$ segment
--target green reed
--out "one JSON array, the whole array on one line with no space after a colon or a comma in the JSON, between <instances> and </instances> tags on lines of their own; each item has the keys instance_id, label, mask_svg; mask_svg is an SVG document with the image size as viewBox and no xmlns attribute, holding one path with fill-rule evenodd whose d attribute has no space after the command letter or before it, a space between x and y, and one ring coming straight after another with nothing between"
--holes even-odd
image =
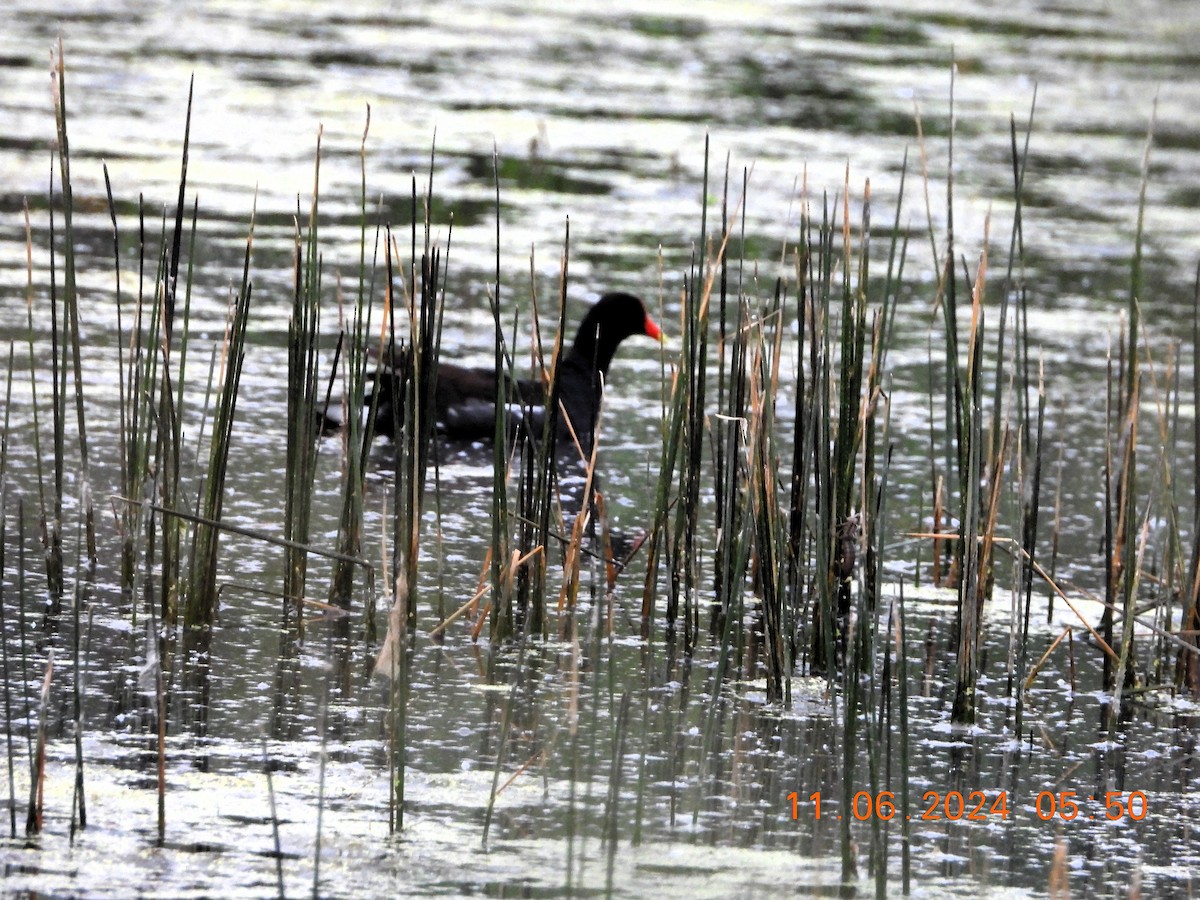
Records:
<instances>
[{"instance_id":1,"label":"green reed","mask_svg":"<svg viewBox=\"0 0 1200 900\"><path fill-rule=\"evenodd\" d=\"M900 796L901 808L910 810L910 748L908 654L903 581L898 586L898 609L896 643L899 720L898 774L900 781ZM910 818L906 815L901 821L901 859L903 892L906 896L910 893L911 881L911 851L912 839Z\"/></svg>"},{"instance_id":2,"label":"green reed","mask_svg":"<svg viewBox=\"0 0 1200 900\"><path fill-rule=\"evenodd\" d=\"M1142 618L1139 624L1146 624L1153 635L1142 675L1145 687L1165 685L1172 680L1167 674L1171 653L1167 645L1172 638L1175 599L1183 601L1184 559L1182 516L1174 471L1179 464L1181 387L1180 348L1177 341L1168 342L1164 359L1159 363L1148 340L1144 349L1150 388L1157 400L1152 420L1159 449L1156 460L1154 478L1155 491L1149 501L1160 507L1165 533L1159 546L1153 549L1150 564L1142 563L1147 572L1148 594L1136 612L1143 617L1149 612L1150 620Z\"/></svg>"},{"instance_id":3,"label":"green reed","mask_svg":"<svg viewBox=\"0 0 1200 900\"><path fill-rule=\"evenodd\" d=\"M93 605L94 594L92 582L85 577L78 577L82 570L81 562L77 557L73 604L73 631L71 667L71 713L73 728L75 759L70 826L70 837L73 841L78 829L85 829L87 825L87 803L85 789L85 769L83 745L84 731L83 704L84 674L86 664L86 649L83 645L83 610L86 605L89 611L89 624ZM77 534L77 547L82 547L83 543Z\"/></svg>"},{"instance_id":4,"label":"green reed","mask_svg":"<svg viewBox=\"0 0 1200 900\"><path fill-rule=\"evenodd\" d=\"M684 296L683 354L686 362L680 369L688 375L682 383L686 388L685 396L681 471L674 533L671 545L671 555L674 561L671 571L671 592L667 612L668 629L672 628L677 614L682 613L684 647L691 651L699 636L699 600L697 594L700 578L698 547L696 541L700 511L703 454L707 435L706 409L709 325L713 280L724 251L723 244L714 260L708 244L706 211L700 237L702 250L698 264L687 284Z\"/></svg>"},{"instance_id":5,"label":"green reed","mask_svg":"<svg viewBox=\"0 0 1200 900\"><path fill-rule=\"evenodd\" d=\"M4 677L3 702L5 721L6 762L8 779L8 802L10 814L10 837L15 839L17 832L17 820L13 727L12 690L15 675L10 668L9 652L7 600L5 589L8 577L7 558L8 445L14 366L14 348L10 342L5 392L5 407L3 427L0 431L0 637L0 676Z\"/></svg>"},{"instance_id":6,"label":"green reed","mask_svg":"<svg viewBox=\"0 0 1200 900\"><path fill-rule=\"evenodd\" d=\"M1116 544L1113 548L1114 567L1110 578L1105 615L1111 617L1114 606L1122 611L1122 631L1116 672L1111 672L1106 658L1106 690L1112 691L1113 699L1109 712L1109 726L1124 717L1123 692L1132 687L1136 676L1134 617L1142 573L1141 565L1144 540L1138 541L1139 530L1144 535L1146 526L1140 523L1137 472L1137 447L1143 390L1140 348L1143 283L1143 253L1146 200L1155 118L1152 114L1142 160L1140 192L1130 275L1125 342L1123 347L1117 408L1118 430L1114 437L1116 445L1122 449L1117 470L1109 470L1109 479L1115 483L1113 493L1116 521L1113 530Z\"/></svg>"},{"instance_id":7,"label":"green reed","mask_svg":"<svg viewBox=\"0 0 1200 900\"><path fill-rule=\"evenodd\" d=\"M371 342L371 320L378 242L378 229L374 239L375 250L369 266L367 257L369 228L367 189L367 140L370 124L370 109L369 105L360 148L359 245L357 286L348 341L342 341L345 345L343 375L345 387L342 409L343 458L338 550L345 559L335 560L329 593L330 602L349 609L354 587L352 559L362 553L365 482L375 408L364 409L370 361L367 353ZM376 637L374 590L368 589L363 612L364 634L369 641ZM382 374L377 364L375 375L377 385Z\"/></svg>"},{"instance_id":8,"label":"green reed","mask_svg":"<svg viewBox=\"0 0 1200 900\"><path fill-rule=\"evenodd\" d=\"M433 242L430 212L433 195L433 159L431 155L428 184L419 216L416 178L411 183L411 267L406 289L395 290L399 252L387 228L384 254L387 273L386 327L390 336L387 350L395 361L404 358L403 374L395 390L403 395L402 407L393 397L392 411L396 448L396 473L391 524L393 553L390 578L394 600L388 619L388 630L374 670L391 679L389 761L390 772L389 823L392 830L402 830L405 796L405 738L407 726L408 680L412 657L412 631L417 621L418 571L421 542L421 517L426 495L426 480L434 445L436 388L444 299L442 249ZM398 312L406 312L407 348L396 342ZM417 254L418 221L423 222L423 253Z\"/></svg>"},{"instance_id":9,"label":"green reed","mask_svg":"<svg viewBox=\"0 0 1200 900\"><path fill-rule=\"evenodd\" d=\"M1036 422L1032 421L1029 393L1033 387L1028 326L1028 295L1025 281L1024 222L1024 183L1036 105L1035 89L1026 126L1023 148L1019 148L1015 116L1010 116L1010 152L1012 164L1014 209L1006 275L1002 286L998 345L1002 351L997 358L994 388L996 399L992 424L993 438L992 453L998 456L1000 449L996 442L1002 433L1001 410L1005 387L1005 364L1006 330L1009 319L1009 298L1015 286L1018 302L1013 321L1013 368L1017 384L1014 393L1017 406L1018 446L1014 456L1016 479L1022 499L1016 530L1020 535L1020 563L1015 569L1012 611L1014 625L1010 631L1007 695L1016 700L1014 725L1017 735L1021 732L1024 707L1024 685L1028 664L1029 631L1034 579L1034 564L1038 559L1038 533L1043 475L1043 458L1046 393L1042 365L1038 366Z\"/></svg>"},{"instance_id":10,"label":"green reed","mask_svg":"<svg viewBox=\"0 0 1200 900\"><path fill-rule=\"evenodd\" d=\"M754 558L756 562L754 580L761 595L763 638L763 663L766 671L768 696L772 701L783 701L789 692L784 685L789 685L794 662L788 653L788 626L785 615L785 593L782 577L784 572L783 557L784 518L776 476L778 457L775 440L775 398L779 380L779 360L782 331L778 324L782 313L782 287L779 283L764 314L750 358L749 411L747 459L749 478L749 510L753 523Z\"/></svg>"},{"instance_id":11,"label":"green reed","mask_svg":"<svg viewBox=\"0 0 1200 900\"><path fill-rule=\"evenodd\" d=\"M713 421L714 467L714 521L717 539L714 555L715 578L711 629L714 638L719 640L720 653L714 676L714 688L722 683L730 670L740 669L747 650L744 631L740 626L744 612L744 573L749 562L753 524L753 509L747 502L747 461L744 443L747 431L748 407L753 401L748 399L750 371L759 372L747 362L752 334L759 335L758 329L751 323L749 302L743 298L729 304L725 289L726 281L722 276L719 324L721 335L718 347L718 399L722 413ZM727 315L730 305L737 309L732 333L727 335ZM723 202L722 233L728 234L727 200ZM764 390L761 383L756 383L756 399L761 406ZM756 495L759 507L770 494L769 489ZM712 717L710 709L706 742L711 739ZM753 431L755 438L763 438L761 427Z\"/></svg>"},{"instance_id":12,"label":"green reed","mask_svg":"<svg viewBox=\"0 0 1200 900\"><path fill-rule=\"evenodd\" d=\"M43 459L36 373L37 374L35 345L34 306L33 236L29 212L28 199L23 204L26 239L27 276L26 285L27 344L29 361L33 440L38 498L43 545L46 553L47 578L50 589L51 604L55 602L55 586L62 583L61 562L61 540L58 526L59 514L52 519L47 515L46 483ZM48 209L53 234L53 206ZM52 386L57 387L57 374L52 379ZM53 238L49 248L53 262ZM56 500L56 507L61 513L61 502ZM53 355L52 362L56 364L58 355ZM51 309L53 318L54 308L52 304ZM57 490L55 496L61 496Z\"/></svg>"},{"instance_id":13,"label":"green reed","mask_svg":"<svg viewBox=\"0 0 1200 900\"><path fill-rule=\"evenodd\" d=\"M145 439L146 452L154 446L153 491L164 511L161 522L160 618L173 629L178 624L182 598L185 625L189 620L186 604L206 602L185 594L196 581L196 531L193 532L190 560L185 570L182 532L167 516L182 511L185 503L183 476L184 452L183 443L192 289L199 204L194 198L188 227L186 195L194 83L189 83L178 192L169 242L164 215L153 302L155 310L145 350L147 356L156 357L139 388L148 399L157 396L157 409L148 404L142 419L153 440ZM184 270L183 306L179 309L179 284L185 229L188 233L187 264ZM215 571L211 571L213 609L204 611L204 619L215 615ZM146 552L152 556L157 535L148 531ZM149 469L144 457L133 477L144 476ZM205 564L215 559L216 531L210 531L213 555ZM223 486L209 482L209 488L223 491ZM204 511L197 496L193 509ZM249 249L247 245L246 275L248 279Z\"/></svg>"},{"instance_id":14,"label":"green reed","mask_svg":"<svg viewBox=\"0 0 1200 900\"><path fill-rule=\"evenodd\" d=\"M1026 464L1032 455L1032 470L1023 474L1022 485L1029 484L1027 499L1021 513L1021 589L1020 624L1016 630L1015 669L1016 704L1014 728L1017 735L1021 733L1025 701L1024 688L1028 666L1029 633L1035 563L1037 559L1037 533L1043 474L1042 452L1045 422L1046 394L1044 376L1039 365L1036 420L1035 429L1032 435L1033 448L1026 450Z\"/></svg>"},{"instance_id":15,"label":"green reed","mask_svg":"<svg viewBox=\"0 0 1200 900\"><path fill-rule=\"evenodd\" d=\"M397 447L398 469L395 515L396 574L403 568L407 590L415 589L420 548L419 527L435 427L435 399L443 307L443 250L433 244L429 211L433 193L432 161L424 203L424 249L419 259L416 254L417 217L416 183L414 178L412 198L412 259L409 283L413 288L406 293L411 372L405 387L405 417L398 434L404 434ZM406 610L408 625L416 624L416 603L409 603ZM391 321L395 328L395 293L390 291ZM449 235L445 249L449 253Z\"/></svg>"},{"instance_id":16,"label":"green reed","mask_svg":"<svg viewBox=\"0 0 1200 900\"><path fill-rule=\"evenodd\" d=\"M570 222L565 223L562 255L560 264L557 329L547 369L540 332L536 291L533 295L534 346L531 375L541 384L545 385L544 422L536 453L530 453L526 444L525 451L529 459L525 470L525 489L522 494L523 500L518 511L522 522L520 552L523 559L531 556L532 562L519 572L522 608L530 618L524 633L546 637L548 633L547 614L548 591L546 587L549 547L556 504L557 460L565 450L557 445L558 424L560 420L559 383L555 376L562 356L566 326L566 294L569 266Z\"/></svg>"},{"instance_id":17,"label":"green reed","mask_svg":"<svg viewBox=\"0 0 1200 900\"><path fill-rule=\"evenodd\" d=\"M788 519L787 524L785 585L792 617L788 638L789 651L793 662L805 657L804 636L815 630L806 624L806 619L816 623L812 572L808 560L813 545L808 513L814 474L815 429L818 417L814 413L814 391L818 343L811 338L816 324L816 308L813 302L813 272L814 260L811 225L805 209L793 254L796 286L796 334L791 465L787 489Z\"/></svg>"},{"instance_id":18,"label":"green reed","mask_svg":"<svg viewBox=\"0 0 1200 900\"><path fill-rule=\"evenodd\" d=\"M307 228L301 231L298 213L294 249L294 279L293 302L288 334L287 449L283 527L284 536L290 543L284 550L284 633L292 629L289 623L294 609L294 634L302 639L304 632L303 600L306 592L308 555L304 547L309 541L312 496L314 491L320 435L319 419L324 416L318 349L320 323L321 269L318 220L320 187L321 136L318 132L313 189Z\"/></svg>"},{"instance_id":19,"label":"green reed","mask_svg":"<svg viewBox=\"0 0 1200 900\"><path fill-rule=\"evenodd\" d=\"M1032 471L1039 449L1031 445L1028 393L1029 389L1028 334L1023 288L1015 316L1009 313L1015 266L1023 266L1021 203L1025 154L1018 152L1015 125L1010 122L1015 208L1008 266L996 315L994 365L988 392L984 364L993 332L988 294L990 219L985 222L982 247L974 274L966 285L971 300L965 347L960 332L954 215L953 81L946 186L946 246L944 262L940 264L936 238L931 228L934 260L943 276L938 286L938 304L942 310L944 393L943 470L938 468L932 431L930 463L934 499L933 531L942 534L942 511L949 505L957 511L958 531L946 544L952 555L948 578L958 593L955 626L957 636L955 693L951 718L958 723L974 722L984 605L991 596L995 578L995 551L1007 495L1004 489L1009 465L1016 465L1018 481L1027 469ZM1026 501L1018 527L1028 550L1036 540L1037 515ZM1015 392L1018 426L1014 434L1005 400L1010 391ZM934 581L942 579L939 540L934 538ZM1015 383L1009 369L1009 318L1015 318L1012 355ZM942 494L941 485L956 485L958 496ZM926 167L926 203L929 208L928 171ZM968 265L964 259L961 268L965 279ZM931 348L930 369L937 365ZM937 405L931 390L930 411ZM931 332L930 348L937 340Z\"/></svg>"},{"instance_id":20,"label":"green reed","mask_svg":"<svg viewBox=\"0 0 1200 900\"><path fill-rule=\"evenodd\" d=\"M832 454L833 438L830 409L833 388L831 370L832 365L830 311L836 256L834 249L835 222L831 220L831 209L825 200L819 225L815 225L807 207L801 212L801 257L810 264L801 268L801 295L810 294L809 358L811 387L812 487L814 527L812 569L812 624L810 632L810 669L832 675L837 667L839 625L837 611L842 599L835 571L836 517L833 510L835 471Z\"/></svg>"},{"instance_id":21,"label":"green reed","mask_svg":"<svg viewBox=\"0 0 1200 900\"><path fill-rule=\"evenodd\" d=\"M870 393L864 394L868 294L870 231L870 185L864 188L860 251L855 265L850 222L850 190L846 180L841 221L841 299L837 421L833 437L832 457L826 465L831 481L826 495L833 507L827 505L821 540L827 543L831 569L825 578L834 582L825 596L834 604L820 614L823 621L836 627L837 656L843 676L842 795L843 809L851 810L856 799L856 767L865 750L868 763L868 777L874 797L877 783L876 746L868 721L875 681L876 575L864 569L856 599L853 587L864 527L870 535L874 516L873 502L874 449L867 426L874 418ZM844 815L841 833L843 881L853 878L858 872L850 838L849 815ZM856 611L854 635L847 634L852 603ZM824 428L828 434L834 423L827 420ZM882 352L878 345L872 356L878 357ZM828 371L821 380L829 381Z\"/></svg>"},{"instance_id":22,"label":"green reed","mask_svg":"<svg viewBox=\"0 0 1200 900\"><path fill-rule=\"evenodd\" d=\"M130 420L130 404L128 400L126 362L123 348L125 341L124 311L122 301L120 233L115 202L108 167L104 164L103 169L108 210L112 227L114 278L114 290L117 324L117 353L118 383L121 387L118 400L120 469L122 476L121 489L123 498L133 500L135 492L133 477L126 438L133 431ZM117 527L121 533L121 584L129 592L132 588L136 558L134 547L134 527L138 509L131 503L122 505L116 516Z\"/></svg>"},{"instance_id":23,"label":"green reed","mask_svg":"<svg viewBox=\"0 0 1200 900\"><path fill-rule=\"evenodd\" d=\"M245 342L252 291L251 262L255 218L252 211L243 264L240 286L230 303L221 353L220 384L214 410L207 471L198 501L200 520L195 523L192 536L188 592L184 612L184 625L189 628L212 626L215 620L218 606L218 552L221 530L220 526L238 393L245 350Z\"/></svg>"},{"instance_id":24,"label":"green reed","mask_svg":"<svg viewBox=\"0 0 1200 900\"><path fill-rule=\"evenodd\" d=\"M987 264L985 247L972 290L971 325L967 343L968 357L962 385L963 404L959 420L963 427L956 440L964 466L959 507L960 528L957 543L961 550L958 588L957 625L958 637L955 697L952 718L957 722L974 722L976 697L975 686L979 669L979 645L982 627L982 610L990 578L990 547L983 544L993 534L994 520L987 515L997 509L998 466L988 466L985 450L983 362L985 329L983 304ZM984 483L984 472L991 477Z\"/></svg>"},{"instance_id":25,"label":"green reed","mask_svg":"<svg viewBox=\"0 0 1200 900\"><path fill-rule=\"evenodd\" d=\"M64 55L60 36L54 79L54 98L63 223L63 353L70 347L70 367L74 385L74 403L79 444L82 503L84 509L88 560L94 568L96 561L95 519L91 492L87 432L84 408L82 366L80 350L80 326L75 249L74 204L70 170L70 158L67 123L67 103ZM56 413L56 449L61 449L63 421L65 417L67 365L65 359L60 369L58 398L62 406ZM61 492L61 466L59 466L57 487ZM58 563L61 593L61 558ZM61 506L58 513L61 524Z\"/></svg>"},{"instance_id":26,"label":"green reed","mask_svg":"<svg viewBox=\"0 0 1200 900\"><path fill-rule=\"evenodd\" d=\"M121 319L119 233L114 223L114 271L118 296L118 365L120 389L119 405L121 478L120 483L121 495L127 503L120 504L116 522L121 538L121 585L129 600L136 597L137 563L139 540L145 540L147 547L154 548L159 529L152 525L144 530L139 528L142 519L140 506L145 499L149 470L164 460L153 461L150 447L170 445L155 441L151 399L159 393L157 385L160 357L156 335L161 318L159 303L150 303L150 323L145 322L147 303L145 295L147 248L144 204L139 200L139 273L135 314L127 340ZM116 208L110 182L105 181L111 219L116 220ZM135 602L132 606L133 624L137 625L138 607ZM161 614L171 619L173 614L164 602ZM162 356L169 356L169 347L165 347ZM164 587L175 582L164 578ZM161 284L163 279L155 277L154 284ZM156 500L152 491L149 501Z\"/></svg>"},{"instance_id":27,"label":"green reed","mask_svg":"<svg viewBox=\"0 0 1200 900\"><path fill-rule=\"evenodd\" d=\"M650 636L655 615L659 584L659 572L669 514L675 502L672 492L672 483L683 440L687 385L682 367L673 373L660 455L654 506L646 554L647 562L641 609L641 632L643 639ZM668 610L668 628L673 636L673 607Z\"/></svg>"},{"instance_id":28,"label":"green reed","mask_svg":"<svg viewBox=\"0 0 1200 900\"><path fill-rule=\"evenodd\" d=\"M488 297L493 320L493 366L496 374L492 447L493 481L491 513L490 574L492 591L491 608L491 635L494 640L503 640L514 636L516 632L514 616L512 581L508 576L511 570L510 550L513 537L508 495L508 477L510 461L509 442L509 396L513 373L513 367L504 335L504 318L501 313L500 204L500 185L498 152L494 145L492 160L495 191L495 278Z\"/></svg>"},{"instance_id":29,"label":"green reed","mask_svg":"<svg viewBox=\"0 0 1200 900\"><path fill-rule=\"evenodd\" d=\"M17 525L17 570L16 574L18 606L17 628L20 646L20 682L22 689L23 710L26 721L32 721L31 701L29 694L29 656L27 640L26 549L25 510L23 497L18 497L17 510L18 514ZM29 766L31 784L34 780L36 771L32 731L26 728L26 756Z\"/></svg>"},{"instance_id":30,"label":"green reed","mask_svg":"<svg viewBox=\"0 0 1200 900\"><path fill-rule=\"evenodd\" d=\"M189 87L178 200L170 233L165 212L160 233L160 250L154 258L153 293L147 297L148 243L144 200L138 199L138 282L133 321L126 333L121 286L121 239L117 216L118 206L106 166L104 172L109 217L112 223L115 293L117 304L117 344L120 493L113 501L116 525L120 541L120 581L125 597L135 601L139 582L143 585L145 608L173 629L177 622L182 580L182 532L172 518L183 511L183 426L190 310L198 203L193 203L188 227L186 192L192 92ZM153 609L154 578L139 576L139 555L147 561L160 557L158 611ZM182 310L177 311L185 230L189 234ZM132 623L137 626L139 603L131 605ZM157 509L162 518L145 514L148 509Z\"/></svg>"},{"instance_id":31,"label":"green reed","mask_svg":"<svg viewBox=\"0 0 1200 900\"><path fill-rule=\"evenodd\" d=\"M707 201L709 187L708 140L706 136L699 245L700 259L695 258L684 288L680 359L673 378L661 456L653 519L648 539L646 579L642 605L642 635L648 637L656 600L660 559L666 556L670 591L664 616L668 637L675 637L680 611L680 599L684 599L684 644L689 650L694 646L698 624L698 606L693 607L697 557L694 543L698 516L702 453L705 437L704 419L705 377L707 357L709 306L715 270L724 248L710 267L709 263ZM675 513L673 534L667 534L672 509Z\"/></svg>"},{"instance_id":32,"label":"green reed","mask_svg":"<svg viewBox=\"0 0 1200 900\"><path fill-rule=\"evenodd\" d=\"M1191 524L1191 543L1183 592L1181 623L1182 636L1186 646L1180 648L1176 658L1175 686L1179 690L1187 690L1194 696L1200 696L1200 415L1194 415L1191 437L1191 446L1193 462L1192 477L1192 492L1193 516ZM1192 342L1191 374L1192 382L1191 402L1193 410L1200 410L1200 264L1198 264L1193 291L1192 324L1191 334Z\"/></svg>"},{"instance_id":33,"label":"green reed","mask_svg":"<svg viewBox=\"0 0 1200 900\"><path fill-rule=\"evenodd\" d=\"M740 484L737 474L740 461L739 451L741 432L740 423L745 405L744 362L745 336L741 326L742 303L733 303L739 317L730 334L728 282L728 258L721 256L718 297L716 361L717 377L716 407L721 413L712 423L713 439L714 518L718 537L713 556L715 574L710 629L714 636L722 634L730 611L735 584L732 574L736 567L725 563L736 556L735 546L741 533L733 524L738 521L742 498L737 489ZM730 232L729 211L729 167L727 159L721 207L721 232L723 236ZM743 197L745 193L745 177L743 183Z\"/></svg>"},{"instance_id":34,"label":"green reed","mask_svg":"<svg viewBox=\"0 0 1200 900\"><path fill-rule=\"evenodd\" d=\"M61 238L63 255L61 325L59 321L58 282L54 220L53 179L51 175L50 220L50 298L53 377L54 479L54 522L46 523L43 502L43 545L46 552L47 582L51 598L42 624L47 637L59 633L63 600L67 597L62 531L68 407L68 375L72 383L76 432L79 444L79 504L84 516L78 522L76 541L76 570L71 607L74 630L71 661L76 776L70 824L72 840L77 827L86 827L87 815L83 792L84 768L82 744L82 689L81 606L90 599L96 560L95 517L91 487L86 419L84 410L79 301L76 279L74 208L67 123L65 63L61 40L53 69L53 92L56 133L55 157L58 163L63 227ZM32 800L29 823L36 817L36 832L41 830L43 773L45 758L45 719L48 708L54 648L47 651L47 672L39 721L36 815ZM36 379L33 352L32 307L29 303L31 383ZM89 563L86 573L80 563L85 551ZM40 483L41 458L38 462Z\"/></svg>"},{"instance_id":35,"label":"green reed","mask_svg":"<svg viewBox=\"0 0 1200 900\"><path fill-rule=\"evenodd\" d=\"M64 567L62 534L65 457L65 368L60 357L55 239L54 210L52 204L49 208L51 346L51 413L53 468L50 502L53 506L47 511L44 463L40 448L40 440L36 442L40 511L40 526L49 596L44 627L47 631L60 618L64 587ZM36 379L36 363L32 303L28 308L30 374L31 383ZM32 274L30 274L30 296L32 299ZM35 416L35 434L39 430Z\"/></svg>"}]
</instances>

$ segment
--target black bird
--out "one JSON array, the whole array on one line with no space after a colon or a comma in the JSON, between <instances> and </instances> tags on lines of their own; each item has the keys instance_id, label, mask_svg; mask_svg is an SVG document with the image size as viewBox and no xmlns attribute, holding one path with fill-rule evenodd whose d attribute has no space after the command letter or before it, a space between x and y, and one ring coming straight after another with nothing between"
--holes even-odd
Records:
<instances>
[{"instance_id":1,"label":"black bird","mask_svg":"<svg viewBox=\"0 0 1200 900\"><path fill-rule=\"evenodd\" d=\"M559 410L556 429L560 448L574 447L573 431L585 453L591 450L605 379L617 348L628 336L643 335L662 341L662 331L646 311L643 301L630 293L616 292L604 295L585 315L571 347L560 359L557 375ZM442 362L438 367L435 397L435 417L439 433L452 442L486 440L494 436L497 371L490 368L469 368ZM367 408L375 398L376 408L374 434L394 438L396 423L402 420L405 381L409 367L410 347L390 348L374 388L377 398L367 397ZM509 427L515 430L523 429L532 436L540 436L544 422L546 391L541 381L520 379L508 381Z\"/></svg>"}]
</instances>

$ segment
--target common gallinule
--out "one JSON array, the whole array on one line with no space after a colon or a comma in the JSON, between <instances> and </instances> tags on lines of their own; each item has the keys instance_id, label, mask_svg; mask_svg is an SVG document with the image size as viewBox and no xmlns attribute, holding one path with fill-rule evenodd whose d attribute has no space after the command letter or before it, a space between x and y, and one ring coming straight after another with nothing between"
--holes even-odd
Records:
<instances>
[{"instance_id":1,"label":"common gallinule","mask_svg":"<svg viewBox=\"0 0 1200 900\"><path fill-rule=\"evenodd\" d=\"M561 357L557 373L560 409L557 431L561 446L573 447L572 429L585 452L590 450L608 370L619 344L629 336L644 335L661 341L661 329L648 314L642 300L629 293L615 292L604 295L585 315L570 349ZM451 441L487 440L494 435L497 373L494 369L465 367L441 362L438 371L435 399L435 416L439 433ZM389 350L375 390L378 394L374 434L393 437L404 395L403 384L409 361L408 347ZM539 381L521 379L508 382L509 422L511 429L523 427L534 436L540 435L544 420L545 389Z\"/></svg>"}]
</instances>

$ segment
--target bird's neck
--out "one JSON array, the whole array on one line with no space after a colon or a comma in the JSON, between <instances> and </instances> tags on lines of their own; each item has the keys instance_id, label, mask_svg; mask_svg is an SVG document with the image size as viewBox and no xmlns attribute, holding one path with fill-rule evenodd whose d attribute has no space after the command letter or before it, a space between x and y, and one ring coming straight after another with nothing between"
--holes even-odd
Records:
<instances>
[{"instance_id":1,"label":"bird's neck","mask_svg":"<svg viewBox=\"0 0 1200 900\"><path fill-rule=\"evenodd\" d=\"M580 329L572 348L570 354L580 365L606 376L617 346L610 341L604 340L597 326L589 323Z\"/></svg>"}]
</instances>

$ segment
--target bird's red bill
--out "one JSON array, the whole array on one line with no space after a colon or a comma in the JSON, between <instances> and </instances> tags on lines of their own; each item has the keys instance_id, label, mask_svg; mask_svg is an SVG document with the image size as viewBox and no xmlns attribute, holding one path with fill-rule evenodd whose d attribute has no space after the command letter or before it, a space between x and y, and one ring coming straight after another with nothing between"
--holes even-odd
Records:
<instances>
[{"instance_id":1,"label":"bird's red bill","mask_svg":"<svg viewBox=\"0 0 1200 900\"><path fill-rule=\"evenodd\" d=\"M660 342L664 339L660 328L648 314L645 319L644 330L645 334L655 340Z\"/></svg>"}]
</instances>

